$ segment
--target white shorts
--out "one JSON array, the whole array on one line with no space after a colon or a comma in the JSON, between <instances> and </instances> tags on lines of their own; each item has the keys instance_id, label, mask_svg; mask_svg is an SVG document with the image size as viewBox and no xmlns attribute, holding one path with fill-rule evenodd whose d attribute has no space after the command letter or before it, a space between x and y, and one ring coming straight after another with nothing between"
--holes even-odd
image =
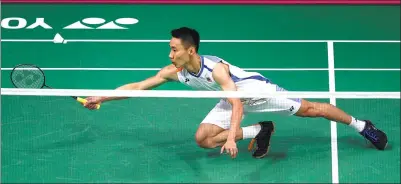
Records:
<instances>
[{"instance_id":1,"label":"white shorts","mask_svg":"<svg viewBox=\"0 0 401 184\"><path fill-rule=\"evenodd\" d=\"M299 109L301 105L301 98L293 99L284 98L278 97L280 98L256 99L252 99L250 103L244 103L244 112L243 119L247 113L257 113L268 112L279 113L285 115L292 115L296 113ZM230 103L223 99L215 105L215 106L206 116L201 123L207 123L216 125L224 129L229 129L230 127L231 121L232 107ZM268 92L271 91L284 91L284 89L274 84L268 83L257 83L256 86L254 84L252 90L260 90ZM244 87L249 87L248 85Z\"/></svg>"}]
</instances>

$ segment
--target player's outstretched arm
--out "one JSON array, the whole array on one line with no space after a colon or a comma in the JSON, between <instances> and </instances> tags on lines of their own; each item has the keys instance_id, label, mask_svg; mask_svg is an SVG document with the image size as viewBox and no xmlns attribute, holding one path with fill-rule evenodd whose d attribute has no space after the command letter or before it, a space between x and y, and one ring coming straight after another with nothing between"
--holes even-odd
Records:
<instances>
[{"instance_id":1,"label":"player's outstretched arm","mask_svg":"<svg viewBox=\"0 0 401 184\"><path fill-rule=\"evenodd\" d=\"M241 129L240 128L240 123L242 119L243 113L243 106L239 98L227 98L228 102L232 105L232 109L231 124L226 143L222 146L221 151L222 153L225 149L233 158L236 157L238 150L235 143L236 139L237 130ZM235 84L233 80L231 79L228 66L222 63L217 63L213 71L213 77L218 84L220 84L221 88L225 91L236 91L237 89Z\"/></svg>"},{"instance_id":2,"label":"player's outstretched arm","mask_svg":"<svg viewBox=\"0 0 401 184\"><path fill-rule=\"evenodd\" d=\"M168 65L160 70L157 74L142 81L138 82L130 83L116 88L116 90L145 90L152 89L161 85L171 80L178 81L177 70L173 65ZM113 98L107 98L107 100L108 100Z\"/></svg>"},{"instance_id":3,"label":"player's outstretched arm","mask_svg":"<svg viewBox=\"0 0 401 184\"><path fill-rule=\"evenodd\" d=\"M178 81L177 70L175 66L173 65L168 65L160 70L157 74L142 81L126 84L115 89L118 90L147 90L152 89L161 85L169 81ZM103 102L115 100L125 99L128 97L109 97L106 96L102 97L90 97L86 98L87 102L84 106L90 109L95 109L95 104L98 104Z\"/></svg>"}]
</instances>

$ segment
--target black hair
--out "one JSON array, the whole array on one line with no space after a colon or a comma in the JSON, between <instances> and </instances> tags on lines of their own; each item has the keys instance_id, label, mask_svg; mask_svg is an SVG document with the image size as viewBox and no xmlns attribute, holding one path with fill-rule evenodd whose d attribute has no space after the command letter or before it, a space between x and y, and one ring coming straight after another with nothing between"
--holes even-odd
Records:
<instances>
[{"instance_id":1,"label":"black hair","mask_svg":"<svg viewBox=\"0 0 401 184\"><path fill-rule=\"evenodd\" d=\"M180 28L174 29L171 31L171 35L172 37L181 39L184 45L188 47L189 46L194 46L197 53L199 48L200 38L199 33L194 29L186 27L182 27Z\"/></svg>"}]
</instances>

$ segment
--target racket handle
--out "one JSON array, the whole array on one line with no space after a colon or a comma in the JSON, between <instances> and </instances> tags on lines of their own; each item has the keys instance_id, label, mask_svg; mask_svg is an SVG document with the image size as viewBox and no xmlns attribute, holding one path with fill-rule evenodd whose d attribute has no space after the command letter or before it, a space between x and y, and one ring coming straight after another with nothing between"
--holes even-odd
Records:
<instances>
[{"instance_id":1,"label":"racket handle","mask_svg":"<svg viewBox=\"0 0 401 184\"><path fill-rule=\"evenodd\" d=\"M84 104L88 101L82 98L78 97L77 98L76 100L81 103ZM99 109L100 107L100 105L98 104L96 104L96 108Z\"/></svg>"}]
</instances>

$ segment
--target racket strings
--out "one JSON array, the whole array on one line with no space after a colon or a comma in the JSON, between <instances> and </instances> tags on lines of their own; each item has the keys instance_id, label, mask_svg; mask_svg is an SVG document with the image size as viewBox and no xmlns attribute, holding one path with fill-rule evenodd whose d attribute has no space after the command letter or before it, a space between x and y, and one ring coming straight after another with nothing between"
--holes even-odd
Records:
<instances>
[{"instance_id":1,"label":"racket strings","mask_svg":"<svg viewBox=\"0 0 401 184\"><path fill-rule=\"evenodd\" d=\"M21 88L40 88L43 86L44 82L44 76L42 72L37 68L30 66L21 65L13 71L11 78L16 87Z\"/></svg>"}]
</instances>

